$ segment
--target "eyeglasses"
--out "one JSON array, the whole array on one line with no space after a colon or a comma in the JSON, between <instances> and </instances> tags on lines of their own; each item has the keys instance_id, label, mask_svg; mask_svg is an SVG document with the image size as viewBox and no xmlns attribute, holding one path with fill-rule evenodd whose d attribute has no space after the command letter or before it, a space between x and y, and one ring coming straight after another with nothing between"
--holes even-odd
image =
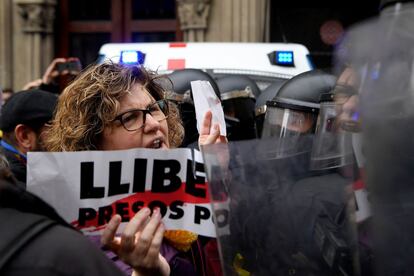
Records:
<instances>
[{"instance_id":1,"label":"eyeglasses","mask_svg":"<svg viewBox=\"0 0 414 276\"><path fill-rule=\"evenodd\" d=\"M168 104L167 100L163 99L158 101L151 104L145 109L132 109L124 112L120 114L115 117L114 121L120 121L123 127L128 131L135 131L144 127L147 115L150 114L153 118L159 122L166 119L168 116Z\"/></svg>"}]
</instances>

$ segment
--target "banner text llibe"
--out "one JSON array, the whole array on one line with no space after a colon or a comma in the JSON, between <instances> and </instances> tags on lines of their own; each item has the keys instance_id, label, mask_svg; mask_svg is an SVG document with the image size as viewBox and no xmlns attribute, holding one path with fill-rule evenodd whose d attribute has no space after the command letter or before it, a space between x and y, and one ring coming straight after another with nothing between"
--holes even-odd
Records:
<instances>
[{"instance_id":1,"label":"banner text llibe","mask_svg":"<svg viewBox=\"0 0 414 276\"><path fill-rule=\"evenodd\" d=\"M125 194L126 197L116 201L111 204L97 208L79 208L79 215L76 223L78 228L82 228L91 226L98 227L106 224L114 214L119 214L122 218L123 223L129 221L135 213L145 206L151 209L159 207L163 218L167 213L169 208L168 218L174 220L183 218L187 209L191 203L194 215L193 222L196 224L200 224L202 220L212 219L212 215L209 209L203 206L197 204L209 203L210 199L207 190L207 186L203 164L196 162L193 170L193 161L187 160L186 168L181 168L183 167L178 160L160 160L154 159L152 166L148 166L148 159L135 158L134 163L134 171L132 183L121 183L122 161L113 161L109 162L109 173L107 185L99 186L94 183L94 162L80 162L80 199L95 199ZM146 190L147 177L147 168L152 167L152 177L150 190ZM179 176L182 169L186 169L186 178L184 182Z\"/></svg>"}]
</instances>

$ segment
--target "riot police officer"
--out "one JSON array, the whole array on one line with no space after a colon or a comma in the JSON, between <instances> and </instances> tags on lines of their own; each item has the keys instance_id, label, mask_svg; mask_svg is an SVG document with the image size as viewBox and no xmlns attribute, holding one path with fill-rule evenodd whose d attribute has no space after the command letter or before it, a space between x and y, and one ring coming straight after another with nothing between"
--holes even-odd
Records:
<instances>
[{"instance_id":1,"label":"riot police officer","mask_svg":"<svg viewBox=\"0 0 414 276\"><path fill-rule=\"evenodd\" d=\"M319 103L320 95L331 91L335 85L336 77L318 70L313 70L298 75L285 83L273 100L267 102L267 109L263 129L262 138L275 137L278 139L277 155L281 157L292 155L305 151L310 153L312 146L310 139L312 133L314 134L320 106Z\"/></svg>"},{"instance_id":2,"label":"riot police officer","mask_svg":"<svg viewBox=\"0 0 414 276\"><path fill-rule=\"evenodd\" d=\"M266 103L274 98L277 94L282 86L286 81L287 80L281 79L277 79L270 85L264 89L256 99L255 112L256 127L257 129L258 137L262 137L262 132L264 120L267 108L267 107Z\"/></svg>"},{"instance_id":3,"label":"riot police officer","mask_svg":"<svg viewBox=\"0 0 414 276\"><path fill-rule=\"evenodd\" d=\"M255 122L255 113L254 113L256 97L255 95L259 95L260 91L256 83L246 76L236 75L232 76L227 76L217 80L217 84L220 91L224 114L226 115L227 133L227 137L229 141L253 139L257 137L257 132Z\"/></svg>"},{"instance_id":4,"label":"riot police officer","mask_svg":"<svg viewBox=\"0 0 414 276\"><path fill-rule=\"evenodd\" d=\"M243 141L229 144L229 184L217 186L225 188L230 200L229 221L230 237L221 239L226 261L233 261L227 267L234 267L234 261L242 269L257 275L340 275L342 270L347 273L352 270L350 264L345 207L345 190L348 180L342 176L329 170L313 172L309 170L309 163L313 134L316 125L320 95L333 89L336 77L320 71L310 71L297 76L287 81L273 101L269 102L265 122L264 136L261 140Z\"/></svg>"}]
</instances>

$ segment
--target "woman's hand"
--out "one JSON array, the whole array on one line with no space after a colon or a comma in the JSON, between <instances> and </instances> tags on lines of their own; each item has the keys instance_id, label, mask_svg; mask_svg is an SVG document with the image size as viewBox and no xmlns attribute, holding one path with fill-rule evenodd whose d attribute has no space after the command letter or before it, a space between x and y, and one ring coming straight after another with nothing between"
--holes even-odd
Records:
<instances>
[{"instance_id":1,"label":"woman's hand","mask_svg":"<svg viewBox=\"0 0 414 276\"><path fill-rule=\"evenodd\" d=\"M126 226L120 238L114 236L121 222L121 217L117 214L110 220L103 233L101 240L102 243L116 253L120 258L134 269L133 275L170 275L170 269L169 265L165 258L160 253L160 249L163 239L165 228L161 221L161 215L159 209L154 209L151 217L149 208L143 208L134 216Z\"/></svg>"},{"instance_id":2,"label":"woman's hand","mask_svg":"<svg viewBox=\"0 0 414 276\"><path fill-rule=\"evenodd\" d=\"M212 113L211 111L207 111L204 117L201 132L199 136L199 140L198 141L200 149L202 145L206 145L220 143L227 143L227 138L224 136L220 136L220 128L218 124L215 124L213 128L212 125Z\"/></svg>"}]
</instances>

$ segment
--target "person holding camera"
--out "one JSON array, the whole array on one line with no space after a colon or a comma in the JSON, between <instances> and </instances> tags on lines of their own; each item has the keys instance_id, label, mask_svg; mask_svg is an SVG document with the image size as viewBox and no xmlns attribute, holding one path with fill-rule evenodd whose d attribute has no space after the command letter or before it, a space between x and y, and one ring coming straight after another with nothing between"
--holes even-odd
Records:
<instances>
[{"instance_id":1,"label":"person holding camera","mask_svg":"<svg viewBox=\"0 0 414 276\"><path fill-rule=\"evenodd\" d=\"M42 77L42 78L34 80L26 84L23 88L23 90L26 90L34 88L39 88L39 89L57 94L60 94L67 85L81 72L82 66L79 59L75 57L68 58L56 58L50 63Z\"/></svg>"}]
</instances>

